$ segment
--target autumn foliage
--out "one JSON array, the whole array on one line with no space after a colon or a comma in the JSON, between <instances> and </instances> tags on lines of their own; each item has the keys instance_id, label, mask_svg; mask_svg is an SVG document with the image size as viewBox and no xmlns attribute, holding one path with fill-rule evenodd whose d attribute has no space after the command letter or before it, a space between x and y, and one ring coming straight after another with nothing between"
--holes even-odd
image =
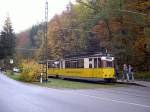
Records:
<instances>
[{"instance_id":1,"label":"autumn foliage","mask_svg":"<svg viewBox=\"0 0 150 112\"><path fill-rule=\"evenodd\" d=\"M149 17L150 11L150 4L149 0L93 0L95 1L87 0L77 0L79 1L75 4L70 3L65 11L63 11L61 15L56 15L49 21L48 26L48 55L50 59L57 59L62 58L68 55L84 53L106 52L106 50L114 55L116 59L116 64L122 65L124 63L130 64L134 66L138 70L150 70L150 60L149 62L150 54L150 15ZM40 34L39 38L43 37Z\"/></svg>"}]
</instances>

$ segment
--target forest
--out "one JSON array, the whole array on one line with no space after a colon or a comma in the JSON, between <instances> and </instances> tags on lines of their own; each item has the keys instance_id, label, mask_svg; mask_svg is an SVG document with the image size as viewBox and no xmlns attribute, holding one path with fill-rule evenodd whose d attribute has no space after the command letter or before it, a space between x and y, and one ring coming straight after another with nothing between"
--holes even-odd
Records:
<instances>
[{"instance_id":1,"label":"forest","mask_svg":"<svg viewBox=\"0 0 150 112\"><path fill-rule=\"evenodd\" d=\"M48 59L58 59L63 58L70 55L88 53L106 52L106 51L114 56L116 60L115 64L118 64L121 69L123 63L131 64L136 70L141 71L150 71L150 26L150 0L77 0L76 4L70 3L68 4L66 9L60 14L53 17L48 23ZM19 48L34 49L30 50L16 49L16 55L17 59L32 58L38 60L42 59L43 55L44 39L43 41L44 35L44 23L41 22L22 32L16 35L16 47Z\"/></svg>"}]
</instances>

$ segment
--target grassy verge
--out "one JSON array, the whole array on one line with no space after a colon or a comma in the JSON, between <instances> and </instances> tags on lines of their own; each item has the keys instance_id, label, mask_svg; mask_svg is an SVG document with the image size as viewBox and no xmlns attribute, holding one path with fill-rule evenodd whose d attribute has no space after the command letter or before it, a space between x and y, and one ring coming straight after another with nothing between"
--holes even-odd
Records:
<instances>
[{"instance_id":1,"label":"grassy verge","mask_svg":"<svg viewBox=\"0 0 150 112\"><path fill-rule=\"evenodd\" d=\"M38 85L40 86L52 88L58 88L65 89L63 88L72 89L90 89L103 88L107 88L118 87L122 87L126 85L114 83L99 83L85 82L73 81L58 79L54 79L52 78L47 81L49 82L45 82L41 84L42 83L37 82L33 83Z\"/></svg>"},{"instance_id":2,"label":"grassy verge","mask_svg":"<svg viewBox=\"0 0 150 112\"><path fill-rule=\"evenodd\" d=\"M18 73L15 73L11 71L7 71L6 74L6 75L12 79L19 81L20 81L20 78Z\"/></svg>"}]
</instances>

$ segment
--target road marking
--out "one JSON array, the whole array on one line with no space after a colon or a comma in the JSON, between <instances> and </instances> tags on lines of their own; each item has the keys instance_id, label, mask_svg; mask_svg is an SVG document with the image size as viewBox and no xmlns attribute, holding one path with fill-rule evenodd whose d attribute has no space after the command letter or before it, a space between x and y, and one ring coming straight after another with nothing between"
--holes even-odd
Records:
<instances>
[{"instance_id":1,"label":"road marking","mask_svg":"<svg viewBox=\"0 0 150 112\"><path fill-rule=\"evenodd\" d=\"M128 102L119 100L115 100L107 98L103 98L95 96L85 94L77 93L73 93L76 94L84 96L88 96L89 97L98 99L103 100L115 102L128 104L131 105L139 106L143 107L150 108L150 106L149 105L145 105L141 104Z\"/></svg>"}]
</instances>

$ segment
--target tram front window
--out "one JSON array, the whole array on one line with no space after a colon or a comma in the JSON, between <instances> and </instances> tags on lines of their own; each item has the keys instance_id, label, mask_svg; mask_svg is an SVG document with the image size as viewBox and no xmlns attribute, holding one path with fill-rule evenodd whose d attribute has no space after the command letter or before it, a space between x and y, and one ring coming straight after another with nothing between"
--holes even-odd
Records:
<instances>
[{"instance_id":1,"label":"tram front window","mask_svg":"<svg viewBox=\"0 0 150 112\"><path fill-rule=\"evenodd\" d=\"M107 67L113 67L113 62L111 61L107 61L106 63Z\"/></svg>"}]
</instances>

